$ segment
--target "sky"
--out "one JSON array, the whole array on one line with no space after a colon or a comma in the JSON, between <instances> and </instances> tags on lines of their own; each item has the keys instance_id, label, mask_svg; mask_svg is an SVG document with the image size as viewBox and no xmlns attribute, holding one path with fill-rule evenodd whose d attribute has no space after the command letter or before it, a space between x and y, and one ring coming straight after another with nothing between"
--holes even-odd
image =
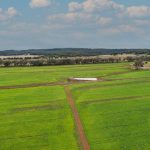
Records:
<instances>
[{"instance_id":1,"label":"sky","mask_svg":"<svg viewBox=\"0 0 150 150\"><path fill-rule=\"evenodd\" d=\"M14 49L18 50L23 49L31 49L64 48L150 48L150 0L83 0L0 0L0 50L10 50Z\"/></svg>"}]
</instances>

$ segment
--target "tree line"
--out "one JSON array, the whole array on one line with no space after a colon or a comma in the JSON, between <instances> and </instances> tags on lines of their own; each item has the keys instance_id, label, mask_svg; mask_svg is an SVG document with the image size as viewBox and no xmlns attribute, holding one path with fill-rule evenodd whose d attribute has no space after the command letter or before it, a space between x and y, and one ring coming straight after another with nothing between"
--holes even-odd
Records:
<instances>
[{"instance_id":1,"label":"tree line","mask_svg":"<svg viewBox=\"0 0 150 150\"><path fill-rule=\"evenodd\" d=\"M108 55L125 54L123 53L130 54L150 54L150 49L110 49L100 48L96 49L86 48L55 48L53 49L37 49L19 50L8 50L0 51L0 56L18 55L22 55L30 53L32 55L41 55L53 57L57 56L61 57L76 56L91 56L104 55Z\"/></svg>"},{"instance_id":2,"label":"tree line","mask_svg":"<svg viewBox=\"0 0 150 150\"><path fill-rule=\"evenodd\" d=\"M111 63L128 62L133 62L139 59L143 61L150 61L150 56L148 55L136 56L128 56L124 57L120 55L121 56L108 55L110 56L93 56L71 57L43 57L36 59L17 59L3 59L5 60L0 59L0 66L3 67L21 66L44 66L61 65L68 65L85 64L92 64L107 63ZM138 65L138 62L137 63Z\"/></svg>"}]
</instances>

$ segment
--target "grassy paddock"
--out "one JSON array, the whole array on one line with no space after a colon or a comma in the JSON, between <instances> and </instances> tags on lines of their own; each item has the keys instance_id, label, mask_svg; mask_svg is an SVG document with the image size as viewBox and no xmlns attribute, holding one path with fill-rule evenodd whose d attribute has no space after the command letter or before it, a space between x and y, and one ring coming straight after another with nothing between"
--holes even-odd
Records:
<instances>
[{"instance_id":1,"label":"grassy paddock","mask_svg":"<svg viewBox=\"0 0 150 150\"><path fill-rule=\"evenodd\" d=\"M76 65L64 66L60 66L40 67L22 67L6 68L0 68L0 86L7 85L16 85L34 83L52 82L65 81L69 77L97 77L104 76L113 72L121 72L128 71L128 65L125 64L127 63L119 63L117 64L106 64L86 65Z\"/></svg>"},{"instance_id":2,"label":"grassy paddock","mask_svg":"<svg viewBox=\"0 0 150 150\"><path fill-rule=\"evenodd\" d=\"M10 149L17 150L35 149L42 150L40 149L46 150L53 149L51 150L60 149L76 150L79 149L77 144L74 124L70 109L66 102L66 98L62 87L55 86L53 87L49 87L33 88L13 90L0 91L0 150L6 150Z\"/></svg>"},{"instance_id":3,"label":"grassy paddock","mask_svg":"<svg viewBox=\"0 0 150 150\"><path fill-rule=\"evenodd\" d=\"M72 92L81 117L82 122L92 150L100 150L98 149L107 150L113 150L111 149L120 150L124 149L131 150L135 149L142 150L146 150L150 148L150 92L149 94L150 88L150 77L149 79L150 72L146 71L140 72L133 72L121 75L114 75L115 79L116 77L122 80L108 81L100 83L95 83L76 85L71 85ZM108 80L113 77L107 77ZM132 76L134 78L128 78Z\"/></svg>"},{"instance_id":4,"label":"grassy paddock","mask_svg":"<svg viewBox=\"0 0 150 150\"><path fill-rule=\"evenodd\" d=\"M150 93L150 71L134 71L129 69L129 63L116 63L112 64L80 65L66 66L39 67L9 68L0 68L0 86L22 85L35 83L58 82L66 82L66 79L70 77L101 77L105 80L101 82L92 82L69 85L79 113L86 135L91 147L91 150L138 150L146 150L150 149ZM5 90L0 90L0 149L5 150L64 150L78 150L82 148L79 145L73 117L72 113L66 99L63 85L61 86L57 86L19 89Z\"/></svg>"}]
</instances>

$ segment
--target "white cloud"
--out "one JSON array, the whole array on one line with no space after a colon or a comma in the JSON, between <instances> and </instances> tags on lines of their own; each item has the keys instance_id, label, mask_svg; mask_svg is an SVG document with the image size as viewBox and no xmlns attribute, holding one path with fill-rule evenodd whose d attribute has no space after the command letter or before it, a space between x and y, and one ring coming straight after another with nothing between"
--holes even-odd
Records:
<instances>
[{"instance_id":1,"label":"white cloud","mask_svg":"<svg viewBox=\"0 0 150 150\"><path fill-rule=\"evenodd\" d=\"M37 8L46 7L50 5L50 1L48 0L31 0L31 2L29 4L31 8Z\"/></svg>"},{"instance_id":2,"label":"white cloud","mask_svg":"<svg viewBox=\"0 0 150 150\"><path fill-rule=\"evenodd\" d=\"M146 21L142 22L139 21L136 25L135 21L138 17L142 17L146 15L150 14L150 7L146 6L126 6L117 2L113 0L85 0L82 2L70 2L68 5L68 12L64 13L52 14L48 17L51 24L55 23L60 24L64 26L70 27L70 29L75 29L81 31L84 27L84 31L87 32L93 31L93 34L95 31L95 33L100 30L103 34L124 34L124 33L131 34L141 34L145 30L138 25L141 24L147 24L150 22ZM107 11L109 13L104 13Z\"/></svg>"},{"instance_id":3,"label":"white cloud","mask_svg":"<svg viewBox=\"0 0 150 150\"><path fill-rule=\"evenodd\" d=\"M123 16L134 17L142 17L148 15L150 15L150 7L146 6L131 6L127 7L124 5L116 2L112 0L84 0L84 1L80 3L78 2L71 2L68 4L69 10L69 11L74 12L84 12L89 13L102 12L102 14L104 10L107 11L105 10L111 11L115 10L116 14L116 16L123 17Z\"/></svg>"},{"instance_id":4,"label":"white cloud","mask_svg":"<svg viewBox=\"0 0 150 150\"><path fill-rule=\"evenodd\" d=\"M104 9L109 9L111 8L117 10L122 10L124 7L124 5L122 5L111 0L86 0L82 3L73 2L69 3L68 7L69 5L69 10L71 11L75 11L81 9L84 11L89 12L102 11Z\"/></svg>"},{"instance_id":5,"label":"white cloud","mask_svg":"<svg viewBox=\"0 0 150 150\"><path fill-rule=\"evenodd\" d=\"M82 7L82 5L80 3L76 2L70 2L68 5L70 11L76 11L81 9Z\"/></svg>"},{"instance_id":6,"label":"white cloud","mask_svg":"<svg viewBox=\"0 0 150 150\"><path fill-rule=\"evenodd\" d=\"M138 28L132 25L127 25L129 24L125 25L121 25L119 26L119 30L122 32L138 32Z\"/></svg>"},{"instance_id":7,"label":"white cloud","mask_svg":"<svg viewBox=\"0 0 150 150\"><path fill-rule=\"evenodd\" d=\"M97 21L98 24L103 25L107 25L111 23L112 22L112 18L104 17L100 17Z\"/></svg>"},{"instance_id":8,"label":"white cloud","mask_svg":"<svg viewBox=\"0 0 150 150\"><path fill-rule=\"evenodd\" d=\"M7 13L9 17L13 17L17 15L18 12L17 11L14 7L9 7L6 13Z\"/></svg>"},{"instance_id":9,"label":"white cloud","mask_svg":"<svg viewBox=\"0 0 150 150\"><path fill-rule=\"evenodd\" d=\"M142 33L141 29L134 26L134 25L125 24L123 25L118 25L117 27L113 27L105 28L99 31L99 32L103 32L101 33L109 35L120 34L128 33L141 34Z\"/></svg>"},{"instance_id":10,"label":"white cloud","mask_svg":"<svg viewBox=\"0 0 150 150\"><path fill-rule=\"evenodd\" d=\"M14 17L17 15L18 15L18 14L17 10L13 7L10 7L6 10L2 10L4 9L0 8L0 21L5 21Z\"/></svg>"},{"instance_id":11,"label":"white cloud","mask_svg":"<svg viewBox=\"0 0 150 150\"><path fill-rule=\"evenodd\" d=\"M132 7L128 7L126 10L126 14L130 17L142 17L148 15L150 15L150 7L146 6L130 6Z\"/></svg>"},{"instance_id":12,"label":"white cloud","mask_svg":"<svg viewBox=\"0 0 150 150\"><path fill-rule=\"evenodd\" d=\"M149 26L150 24L150 20L142 19L137 19L134 21L136 25L143 26Z\"/></svg>"},{"instance_id":13,"label":"white cloud","mask_svg":"<svg viewBox=\"0 0 150 150\"><path fill-rule=\"evenodd\" d=\"M56 7L49 11L47 6L50 6L53 2L53 0L30 0L30 8L36 8L43 7L50 13L48 19L36 24L35 19L29 23L25 18L24 23L21 23L21 20L12 22L13 21L9 21L2 23L0 33L1 37L6 37L9 39L13 39L20 47L24 46L25 47L27 46L31 48L32 46L39 47L43 44L43 47L70 46L88 46L99 47L110 46L110 43L118 45L122 42L126 41L126 43L136 44L143 43L143 39L149 39L150 31L149 27L150 23L149 19L150 15L150 8L147 6L132 6L122 5L125 3L123 1L109 0L83 0L80 2L76 0L72 0L75 2L70 2L71 0L68 0L68 10L62 6L61 7L62 2L59 3L59 5L55 5ZM7 10L0 8L0 22L4 20L8 20L16 16L18 13L16 9L10 6ZM7 47L5 42L5 38L1 44L3 47ZM135 40L137 36L142 37L140 41ZM120 13L123 16L118 17Z\"/></svg>"},{"instance_id":14,"label":"white cloud","mask_svg":"<svg viewBox=\"0 0 150 150\"><path fill-rule=\"evenodd\" d=\"M84 22L82 21L86 22L84 21L89 21L93 18L92 15L85 13L71 12L67 12L69 13L63 13L59 14L49 15L48 19L50 20L48 21L54 22L52 21L56 22L59 21L70 22L70 23L78 21Z\"/></svg>"}]
</instances>

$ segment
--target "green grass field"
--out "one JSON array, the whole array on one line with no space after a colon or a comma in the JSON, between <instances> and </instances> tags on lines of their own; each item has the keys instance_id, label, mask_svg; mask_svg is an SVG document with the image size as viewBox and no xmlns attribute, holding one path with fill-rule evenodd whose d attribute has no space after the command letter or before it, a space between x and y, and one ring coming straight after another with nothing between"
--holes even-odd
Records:
<instances>
[{"instance_id":1,"label":"green grass field","mask_svg":"<svg viewBox=\"0 0 150 150\"><path fill-rule=\"evenodd\" d=\"M66 149L77 150L78 145L76 141L73 118L72 117L70 109L66 102L65 94L64 93L63 88L58 86L52 87L46 87L22 89L13 90L9 90L0 91L0 150L11 149L15 150L34 149L40 150L59 149L66 150Z\"/></svg>"},{"instance_id":2,"label":"green grass field","mask_svg":"<svg viewBox=\"0 0 150 150\"><path fill-rule=\"evenodd\" d=\"M62 66L42 67L30 67L11 68L0 68L0 86L5 85L16 85L23 84L36 83L53 82L60 81L64 81L69 77L96 77L103 76L109 74L113 72L121 72L126 71L128 70L128 66L125 64L102 64L100 65L78 65Z\"/></svg>"},{"instance_id":3,"label":"green grass field","mask_svg":"<svg viewBox=\"0 0 150 150\"><path fill-rule=\"evenodd\" d=\"M150 150L150 77L150 71L135 71L128 69L130 68L128 63L113 64L82 65L66 66L38 67L12 68L0 68L0 86L25 85L34 83L67 82L67 78L72 77L100 77L104 80L100 82L75 83L68 85L71 91L83 125L85 133L92 150ZM83 148L80 145L72 112L66 99L66 95L64 89L64 86L46 86L15 89L0 89L0 150L79 150Z\"/></svg>"}]
</instances>

